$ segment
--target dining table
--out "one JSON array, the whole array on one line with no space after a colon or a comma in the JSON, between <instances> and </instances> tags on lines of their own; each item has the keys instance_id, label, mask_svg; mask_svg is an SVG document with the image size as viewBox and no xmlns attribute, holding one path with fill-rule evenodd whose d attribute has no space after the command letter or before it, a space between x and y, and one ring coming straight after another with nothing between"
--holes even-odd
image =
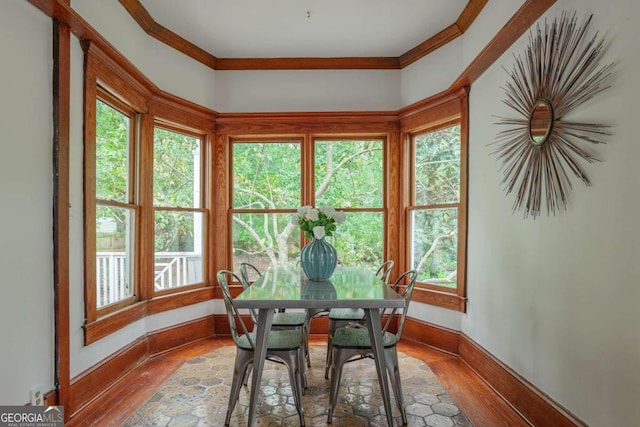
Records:
<instances>
[{"instance_id":1,"label":"dining table","mask_svg":"<svg viewBox=\"0 0 640 427\"><path fill-rule=\"evenodd\" d=\"M381 313L386 309L401 308L405 307L405 300L368 268L360 267L337 267L330 279L319 281L309 280L299 267L280 267L267 269L263 275L234 299L235 308L258 310L258 321L255 327L255 344L248 419L248 427L254 427L256 422L256 412L268 341L274 310L303 309L310 313L337 308L363 309L369 334L388 425L393 426L391 395L386 370L381 319Z\"/></svg>"}]
</instances>

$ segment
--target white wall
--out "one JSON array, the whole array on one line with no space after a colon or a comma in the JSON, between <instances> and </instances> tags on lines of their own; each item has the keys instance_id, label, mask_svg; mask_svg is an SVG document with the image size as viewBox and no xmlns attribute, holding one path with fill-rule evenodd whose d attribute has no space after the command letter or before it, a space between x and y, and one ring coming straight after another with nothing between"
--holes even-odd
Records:
<instances>
[{"instance_id":1,"label":"white wall","mask_svg":"<svg viewBox=\"0 0 640 427\"><path fill-rule=\"evenodd\" d=\"M400 70L299 70L281 71L216 71L216 109L221 112L284 112L307 111L378 111L395 110L401 107L400 92Z\"/></svg>"},{"instance_id":2,"label":"white wall","mask_svg":"<svg viewBox=\"0 0 640 427\"><path fill-rule=\"evenodd\" d=\"M463 47L463 35L405 68L401 71L402 75L401 80L401 106L406 106L443 91L447 89L461 73L464 68L463 63L462 51Z\"/></svg>"},{"instance_id":3,"label":"white wall","mask_svg":"<svg viewBox=\"0 0 640 427\"><path fill-rule=\"evenodd\" d=\"M52 34L51 20L26 2L4 2L0 3L0 55L3 59L0 74L0 271L2 293L0 305L0 405L21 405L29 402L31 386L41 385L47 390L52 390L54 381L54 352L52 203Z\"/></svg>"},{"instance_id":4,"label":"white wall","mask_svg":"<svg viewBox=\"0 0 640 427\"><path fill-rule=\"evenodd\" d=\"M121 4L117 1L73 0L70 5L76 11L149 79L162 90L209 108L215 109L215 84L214 71L208 67L188 57L168 46L147 35L127 12Z\"/></svg>"},{"instance_id":5,"label":"white wall","mask_svg":"<svg viewBox=\"0 0 640 427\"><path fill-rule=\"evenodd\" d=\"M513 64L512 52L521 53L529 40L526 34L472 86L470 96L470 133L468 285L469 311L462 319L462 331L498 358L591 426L637 425L640 414L638 399L640 395L640 332L637 306L640 299L640 234L638 223L640 216L640 177L637 172L640 146L637 141L637 103L640 96L637 79L640 74L640 52L637 47L640 36L637 23L640 13L637 0L614 0L607 2L592 0L559 0L544 16L550 20L560 15L562 10L577 11L580 18L594 13L594 27L611 43L604 62L619 62L614 87L574 113L571 119L612 123L615 134L607 145L592 147L605 161L585 167L594 185L588 189L576 179L567 211L554 216L523 219L522 213L512 213L513 196L506 196L500 183L499 163L488 146L498 131L494 115L514 116L501 102L504 94L500 88L508 79L501 65L510 69Z\"/></svg>"},{"instance_id":6,"label":"white wall","mask_svg":"<svg viewBox=\"0 0 640 427\"><path fill-rule=\"evenodd\" d=\"M117 1L99 2L92 0L73 0L72 7L161 89L220 112L263 112L393 110L400 108L400 70L324 70L238 71L215 71L148 36Z\"/></svg>"},{"instance_id":7,"label":"white wall","mask_svg":"<svg viewBox=\"0 0 640 427\"><path fill-rule=\"evenodd\" d=\"M609 144L595 148L605 161L586 167L594 185L589 189L576 182L567 211L553 216L527 220L511 212L512 196L506 196L500 185L499 165L487 146L496 136L495 114L509 114L501 102L506 75L500 66L512 66L512 52L522 52L527 42L526 34L471 87L470 137L468 285L470 305L466 316L417 304L412 309L418 317L454 328L460 326L462 331L591 426L635 425L640 416L637 398L640 393L640 337L636 306L640 296L640 234L636 222L640 215L640 178L635 172L640 150L633 124L639 91L634 77L640 74L640 54L637 48L640 11L636 1L560 0L545 16L553 19L564 9L595 13L594 25L611 43L606 60L619 62L614 87L575 114L576 118L614 123L615 135ZM4 244L0 250L0 273L5 283L0 304L1 344L0 404L22 404L29 400L28 389L37 384L53 387L53 315L51 225L51 20L25 1L0 2L0 51L6 60L0 70L0 123L3 153L0 157L0 225ZM467 34L437 55L430 55L401 72L220 72L216 73L147 37L116 2L73 1L73 6L162 89L219 111L373 110L393 109L432 95L451 84L443 75L465 66L494 34L520 5L522 0L490 1ZM215 310L211 305L197 305L147 318L87 348L81 345L82 302L81 289L80 163L81 119L81 54L74 39L72 63L72 165L71 270L72 374L77 374L145 332L198 317ZM352 92L338 93L343 80L351 82L363 76ZM436 66L435 56L442 57L442 69ZM273 85L273 90L260 88L260 83ZM319 84L331 94L315 90Z\"/></svg>"}]
</instances>

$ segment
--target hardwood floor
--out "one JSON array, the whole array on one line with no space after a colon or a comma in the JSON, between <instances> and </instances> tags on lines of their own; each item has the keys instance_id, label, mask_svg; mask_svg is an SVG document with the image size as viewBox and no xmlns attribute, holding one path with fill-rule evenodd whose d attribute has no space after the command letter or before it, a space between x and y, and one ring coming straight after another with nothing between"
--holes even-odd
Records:
<instances>
[{"instance_id":1,"label":"hardwood floor","mask_svg":"<svg viewBox=\"0 0 640 427\"><path fill-rule=\"evenodd\" d=\"M399 350L422 360L427 364L462 410L476 427L520 427L531 425L523 418L482 380L476 373L457 357L417 344L401 342L398 348Z\"/></svg>"},{"instance_id":2,"label":"hardwood floor","mask_svg":"<svg viewBox=\"0 0 640 427\"><path fill-rule=\"evenodd\" d=\"M234 345L230 339L212 339L199 341L150 359L121 381L106 393L99 405L92 405L92 412L83 412L67 423L67 427L82 426L104 427L109 426L119 426L143 404L155 391L166 380L187 360L211 351L223 345ZM507 426L511 427L530 426L519 415L468 367L456 357L428 347L408 342L400 342L399 350L424 361L428 365L471 421L475 427L488 427ZM325 340L319 337L312 340Z\"/></svg>"}]
</instances>

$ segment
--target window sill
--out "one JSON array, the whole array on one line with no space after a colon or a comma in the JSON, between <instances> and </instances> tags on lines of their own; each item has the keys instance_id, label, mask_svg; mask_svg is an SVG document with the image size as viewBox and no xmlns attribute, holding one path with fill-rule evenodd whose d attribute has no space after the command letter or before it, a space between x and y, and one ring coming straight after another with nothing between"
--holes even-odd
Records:
<instances>
[{"instance_id":1,"label":"window sill","mask_svg":"<svg viewBox=\"0 0 640 427\"><path fill-rule=\"evenodd\" d=\"M202 302L213 299L214 295L214 290L212 286L168 295L159 296L147 301L138 302L117 311L101 317L93 322L85 324L84 329L84 346L94 343L103 338L117 331L146 316Z\"/></svg>"},{"instance_id":2,"label":"window sill","mask_svg":"<svg viewBox=\"0 0 640 427\"><path fill-rule=\"evenodd\" d=\"M453 293L440 291L429 289L416 287L413 292L412 301L418 302L461 312L466 313L467 298Z\"/></svg>"}]
</instances>

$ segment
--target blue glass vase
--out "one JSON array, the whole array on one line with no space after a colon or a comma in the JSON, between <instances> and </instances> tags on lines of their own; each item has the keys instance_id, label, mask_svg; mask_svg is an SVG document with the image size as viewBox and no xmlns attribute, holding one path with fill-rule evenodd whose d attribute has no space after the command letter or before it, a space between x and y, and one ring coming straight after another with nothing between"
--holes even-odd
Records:
<instances>
[{"instance_id":1,"label":"blue glass vase","mask_svg":"<svg viewBox=\"0 0 640 427\"><path fill-rule=\"evenodd\" d=\"M301 266L308 279L316 281L329 279L332 275L336 267L337 261L337 254L335 248L323 238L319 239L314 238L301 250L300 257Z\"/></svg>"}]
</instances>

